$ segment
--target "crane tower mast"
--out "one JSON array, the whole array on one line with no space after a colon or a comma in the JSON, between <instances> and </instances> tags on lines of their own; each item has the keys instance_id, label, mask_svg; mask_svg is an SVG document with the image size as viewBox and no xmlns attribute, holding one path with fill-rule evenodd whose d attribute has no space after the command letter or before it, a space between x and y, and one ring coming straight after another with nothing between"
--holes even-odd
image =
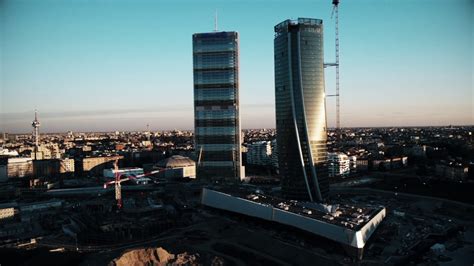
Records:
<instances>
[{"instance_id":1,"label":"crane tower mast","mask_svg":"<svg viewBox=\"0 0 474 266\"><path fill-rule=\"evenodd\" d=\"M335 17L335 56L336 62L335 60L336 74L336 125L336 129L339 136L340 138L340 98L339 77L339 17L338 12L339 0L334 0L332 1L333 7L333 14Z\"/></svg>"}]
</instances>

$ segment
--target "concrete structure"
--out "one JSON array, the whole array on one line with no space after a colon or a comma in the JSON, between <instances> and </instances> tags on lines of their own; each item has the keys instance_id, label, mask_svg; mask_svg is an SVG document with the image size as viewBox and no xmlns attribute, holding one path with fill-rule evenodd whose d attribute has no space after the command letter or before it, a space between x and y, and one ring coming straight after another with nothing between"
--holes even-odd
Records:
<instances>
[{"instance_id":1,"label":"concrete structure","mask_svg":"<svg viewBox=\"0 0 474 266\"><path fill-rule=\"evenodd\" d=\"M376 159L371 161L372 163L372 170L384 170L392 168L390 167L391 163L391 159L389 158L385 158L381 159Z\"/></svg>"},{"instance_id":2,"label":"concrete structure","mask_svg":"<svg viewBox=\"0 0 474 266\"><path fill-rule=\"evenodd\" d=\"M193 35L194 112L195 118L195 149L200 161L197 167L197 178L205 180L218 180L232 182L239 182L245 175L242 167L240 118L239 95L239 40L237 32L213 32L211 33L197 33Z\"/></svg>"},{"instance_id":3,"label":"concrete structure","mask_svg":"<svg viewBox=\"0 0 474 266\"><path fill-rule=\"evenodd\" d=\"M33 161L33 175L36 177L55 177L69 175L67 176L72 176L74 173L74 159L38 159Z\"/></svg>"},{"instance_id":4,"label":"concrete structure","mask_svg":"<svg viewBox=\"0 0 474 266\"><path fill-rule=\"evenodd\" d=\"M103 170L112 167L115 160L123 159L123 156L114 155L112 156L105 156L93 157L77 158L75 161L75 169L77 174L80 175L88 174L92 175L96 175L98 176L103 174Z\"/></svg>"},{"instance_id":5,"label":"concrete structure","mask_svg":"<svg viewBox=\"0 0 474 266\"><path fill-rule=\"evenodd\" d=\"M14 208L12 207L8 208L1 208L0 211L0 220L7 219L7 218L11 218L13 217L15 212L14 213Z\"/></svg>"},{"instance_id":6,"label":"concrete structure","mask_svg":"<svg viewBox=\"0 0 474 266\"><path fill-rule=\"evenodd\" d=\"M408 149L407 148L407 152L411 155L415 157L426 157L427 146L425 145L414 145L414 146Z\"/></svg>"},{"instance_id":7,"label":"concrete structure","mask_svg":"<svg viewBox=\"0 0 474 266\"><path fill-rule=\"evenodd\" d=\"M390 165L391 169L401 168L402 167L406 167L408 163L408 157L404 156L400 157L395 157L391 158L391 162Z\"/></svg>"},{"instance_id":8,"label":"concrete structure","mask_svg":"<svg viewBox=\"0 0 474 266\"><path fill-rule=\"evenodd\" d=\"M60 172L61 174L72 173L72 175L75 171L75 164L74 159L70 158L64 158L66 159L61 159Z\"/></svg>"},{"instance_id":9,"label":"concrete structure","mask_svg":"<svg viewBox=\"0 0 474 266\"><path fill-rule=\"evenodd\" d=\"M352 156L348 156L349 158L349 162L350 172L353 173L357 172L357 156L353 155Z\"/></svg>"},{"instance_id":10,"label":"concrete structure","mask_svg":"<svg viewBox=\"0 0 474 266\"><path fill-rule=\"evenodd\" d=\"M323 201L327 198L329 191L329 185L327 165L327 149L326 144L327 134L326 121L323 55L323 29L322 20L318 19L300 18L296 20L286 20L275 26L274 52L275 64L275 85L276 119L277 140L279 160L279 166L283 194L286 198L316 201Z\"/></svg>"},{"instance_id":11,"label":"concrete structure","mask_svg":"<svg viewBox=\"0 0 474 266\"><path fill-rule=\"evenodd\" d=\"M20 178L29 177L33 176L33 160L30 158L10 158L8 159L7 170L7 174L8 178Z\"/></svg>"},{"instance_id":12,"label":"concrete structure","mask_svg":"<svg viewBox=\"0 0 474 266\"><path fill-rule=\"evenodd\" d=\"M18 206L16 202L11 202L13 203L8 203L0 204L0 221L6 219L8 219L14 217L15 213L15 209Z\"/></svg>"},{"instance_id":13,"label":"concrete structure","mask_svg":"<svg viewBox=\"0 0 474 266\"><path fill-rule=\"evenodd\" d=\"M269 141L260 141L258 142L252 143L247 146L247 163L249 164L256 165L267 166L272 164L272 149L271 142Z\"/></svg>"},{"instance_id":14,"label":"concrete structure","mask_svg":"<svg viewBox=\"0 0 474 266\"><path fill-rule=\"evenodd\" d=\"M272 140L271 143L272 154L271 156L272 166L277 169L279 168L278 159L278 154L277 143L276 139Z\"/></svg>"},{"instance_id":15,"label":"concrete structure","mask_svg":"<svg viewBox=\"0 0 474 266\"><path fill-rule=\"evenodd\" d=\"M33 160L33 162L34 176L38 178L41 177L56 177L59 175L60 169L60 160L52 159L35 159L37 160Z\"/></svg>"},{"instance_id":16,"label":"concrete structure","mask_svg":"<svg viewBox=\"0 0 474 266\"><path fill-rule=\"evenodd\" d=\"M1 149L0 147L0 156L12 157L16 157L19 156L18 152L15 150Z\"/></svg>"},{"instance_id":17,"label":"concrete structure","mask_svg":"<svg viewBox=\"0 0 474 266\"><path fill-rule=\"evenodd\" d=\"M457 181L461 181L466 179L468 176L468 166L463 166L462 164L448 163L437 163L435 167L435 172L436 176L446 179Z\"/></svg>"},{"instance_id":18,"label":"concrete structure","mask_svg":"<svg viewBox=\"0 0 474 266\"><path fill-rule=\"evenodd\" d=\"M22 212L26 212L39 211L54 208L58 208L62 207L64 201L62 200L53 199L46 201L36 202L21 204L19 208L21 213Z\"/></svg>"},{"instance_id":19,"label":"concrete structure","mask_svg":"<svg viewBox=\"0 0 474 266\"><path fill-rule=\"evenodd\" d=\"M223 189L219 191L205 188L203 188L201 199L202 204L211 207L238 213L295 227L353 248L357 249L358 256L361 257L365 244L380 223L386 215L386 210L383 206L373 207L364 207L332 205L328 205L309 202L286 201L266 195L255 193L249 193L245 191L235 191Z\"/></svg>"},{"instance_id":20,"label":"concrete structure","mask_svg":"<svg viewBox=\"0 0 474 266\"><path fill-rule=\"evenodd\" d=\"M403 167L406 167L408 163L408 157L404 156L402 157L385 158L381 159L375 159L371 161L372 165L372 170L382 170L395 169Z\"/></svg>"},{"instance_id":21,"label":"concrete structure","mask_svg":"<svg viewBox=\"0 0 474 266\"><path fill-rule=\"evenodd\" d=\"M366 158L358 158L356 162L356 167L359 172L363 172L368 171L369 167L369 160Z\"/></svg>"},{"instance_id":22,"label":"concrete structure","mask_svg":"<svg viewBox=\"0 0 474 266\"><path fill-rule=\"evenodd\" d=\"M47 143L49 144L44 144L40 145L37 147L35 147L36 151L31 152L31 158L35 160L54 159L60 159L61 155L58 144L56 143Z\"/></svg>"},{"instance_id":23,"label":"concrete structure","mask_svg":"<svg viewBox=\"0 0 474 266\"><path fill-rule=\"evenodd\" d=\"M0 165L0 182L7 181L8 179L8 172L7 165Z\"/></svg>"},{"instance_id":24,"label":"concrete structure","mask_svg":"<svg viewBox=\"0 0 474 266\"><path fill-rule=\"evenodd\" d=\"M337 152L333 153L328 153L328 167L329 177L344 176L345 176L349 175L350 171L350 162L349 157L345 154L341 152Z\"/></svg>"},{"instance_id":25,"label":"concrete structure","mask_svg":"<svg viewBox=\"0 0 474 266\"><path fill-rule=\"evenodd\" d=\"M160 177L171 179L176 179L189 178L193 179L196 178L196 165L194 161L189 158L178 155L174 155L157 163L156 168L164 170L157 175Z\"/></svg>"},{"instance_id":26,"label":"concrete structure","mask_svg":"<svg viewBox=\"0 0 474 266\"><path fill-rule=\"evenodd\" d=\"M8 157L4 156L0 156L0 182L7 181L8 179Z\"/></svg>"}]
</instances>

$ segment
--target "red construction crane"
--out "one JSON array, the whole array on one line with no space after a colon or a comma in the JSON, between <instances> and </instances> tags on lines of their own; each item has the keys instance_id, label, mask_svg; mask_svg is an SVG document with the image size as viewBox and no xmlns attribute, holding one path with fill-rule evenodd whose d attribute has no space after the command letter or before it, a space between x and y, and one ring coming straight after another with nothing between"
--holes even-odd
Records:
<instances>
[{"instance_id":1,"label":"red construction crane","mask_svg":"<svg viewBox=\"0 0 474 266\"><path fill-rule=\"evenodd\" d=\"M105 189L110 185L115 184L115 198L117 202L117 206L119 210L123 207L122 206L121 183L127 181L151 175L158 173L164 170L164 169L155 170L148 173L143 174L139 175L127 175L123 178L120 177L125 176L119 173L118 162L118 160L117 159L114 163L115 179L111 181L104 183L104 189Z\"/></svg>"}]
</instances>

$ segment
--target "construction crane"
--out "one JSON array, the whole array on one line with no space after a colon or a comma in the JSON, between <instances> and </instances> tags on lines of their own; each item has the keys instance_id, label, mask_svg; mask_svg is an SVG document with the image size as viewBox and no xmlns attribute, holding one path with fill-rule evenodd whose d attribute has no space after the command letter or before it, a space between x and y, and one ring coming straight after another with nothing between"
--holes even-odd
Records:
<instances>
[{"instance_id":1,"label":"construction crane","mask_svg":"<svg viewBox=\"0 0 474 266\"><path fill-rule=\"evenodd\" d=\"M336 67L336 93L331 95L326 95L326 97L336 97L336 131L339 138L340 136L340 99L339 76L339 22L338 18L339 18L338 12L339 0L332 0L333 9L332 11L331 18L335 17L335 63L324 63L324 68L331 67Z\"/></svg>"},{"instance_id":2,"label":"construction crane","mask_svg":"<svg viewBox=\"0 0 474 266\"><path fill-rule=\"evenodd\" d=\"M165 169L160 169L152 171L151 172L139 175L123 175L119 173L118 162L118 160L115 160L114 164L114 168L115 176L114 180L104 183L104 189L107 189L108 186L114 184L115 186L115 198L117 202L117 205L118 209L121 209L123 204L122 203L121 187L121 183L126 181L133 180L158 173L164 170ZM123 179L122 176L125 176Z\"/></svg>"},{"instance_id":3,"label":"construction crane","mask_svg":"<svg viewBox=\"0 0 474 266\"><path fill-rule=\"evenodd\" d=\"M339 77L339 27L338 10L339 0L334 0L332 1L333 7L333 13L335 16L335 43L336 63L335 61L336 67L336 119L336 128L338 132L338 135L340 135L340 98Z\"/></svg>"}]
</instances>

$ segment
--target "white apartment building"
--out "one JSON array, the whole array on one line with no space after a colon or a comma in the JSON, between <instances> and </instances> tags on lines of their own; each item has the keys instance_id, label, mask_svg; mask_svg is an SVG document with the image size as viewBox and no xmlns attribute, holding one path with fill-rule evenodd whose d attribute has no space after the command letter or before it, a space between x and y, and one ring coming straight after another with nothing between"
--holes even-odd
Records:
<instances>
[{"instance_id":1,"label":"white apartment building","mask_svg":"<svg viewBox=\"0 0 474 266\"><path fill-rule=\"evenodd\" d=\"M329 177L343 176L347 176L350 172L350 162L349 157L345 154L341 152L336 152L334 153L328 153L328 167Z\"/></svg>"}]
</instances>

